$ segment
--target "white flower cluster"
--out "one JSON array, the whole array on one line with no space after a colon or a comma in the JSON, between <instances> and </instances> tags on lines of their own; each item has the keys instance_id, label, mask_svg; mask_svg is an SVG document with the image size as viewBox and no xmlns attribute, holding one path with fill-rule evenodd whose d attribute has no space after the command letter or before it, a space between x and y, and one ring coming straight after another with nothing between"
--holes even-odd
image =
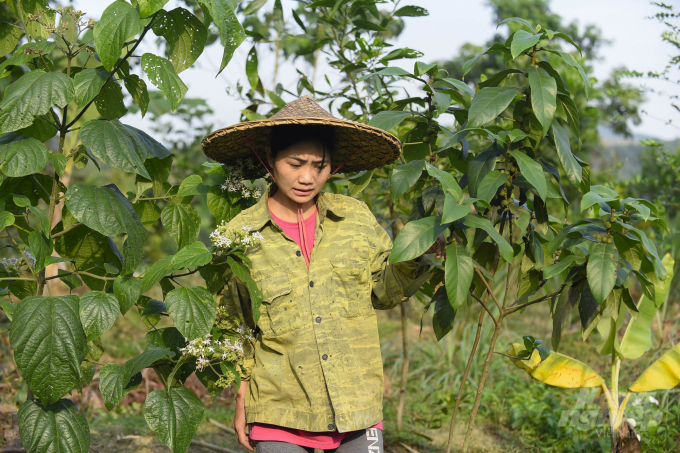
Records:
<instances>
[{"instance_id":1,"label":"white flower cluster","mask_svg":"<svg viewBox=\"0 0 680 453\"><path fill-rule=\"evenodd\" d=\"M202 370L210 364L211 360L216 359L219 361L228 361L239 365L243 364L245 357L243 349L243 343L253 341L252 330L245 326L240 325L237 330L239 336L235 339L224 338L223 340L213 340L211 334L191 340L185 339L188 343L186 347L179 349L183 356L192 357L197 357L197 370Z\"/></svg>"},{"instance_id":2,"label":"white flower cluster","mask_svg":"<svg viewBox=\"0 0 680 453\"><path fill-rule=\"evenodd\" d=\"M226 249L233 247L244 246L252 246L260 244L264 239L262 234L258 231L253 232L251 227L247 226L243 226L240 230L229 231L226 221L222 221L210 235L210 239L213 245L219 248Z\"/></svg>"},{"instance_id":3,"label":"white flower cluster","mask_svg":"<svg viewBox=\"0 0 680 453\"><path fill-rule=\"evenodd\" d=\"M14 270L15 271L20 271L21 266L26 262L26 259L28 259L28 263L32 269L35 267L36 261L35 257L27 250L24 250L25 258L23 256L18 258L3 258L0 262L5 267L6 271Z\"/></svg>"},{"instance_id":4,"label":"white flower cluster","mask_svg":"<svg viewBox=\"0 0 680 453\"><path fill-rule=\"evenodd\" d=\"M261 188L250 189L246 187L243 181L244 166L251 170L257 166L251 158L246 159L237 159L234 165L225 165L224 168L227 174L225 182L220 186L223 191L226 190L230 192L241 192L243 198L260 198L261 194Z\"/></svg>"}]
</instances>

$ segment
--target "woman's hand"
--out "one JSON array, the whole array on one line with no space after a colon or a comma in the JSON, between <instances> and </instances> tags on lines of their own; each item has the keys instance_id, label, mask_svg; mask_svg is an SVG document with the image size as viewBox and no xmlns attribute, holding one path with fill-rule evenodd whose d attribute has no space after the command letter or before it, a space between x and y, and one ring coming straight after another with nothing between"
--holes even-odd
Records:
<instances>
[{"instance_id":1,"label":"woman's hand","mask_svg":"<svg viewBox=\"0 0 680 453\"><path fill-rule=\"evenodd\" d=\"M233 423L233 428L236 432L237 438L240 444L250 451L254 451L254 443L249 438L245 431L246 427L245 400L245 395L248 385L248 381L241 381L241 384L235 398L236 402L235 413Z\"/></svg>"},{"instance_id":2,"label":"woman's hand","mask_svg":"<svg viewBox=\"0 0 680 453\"><path fill-rule=\"evenodd\" d=\"M442 256L446 259L445 245L446 247L446 241L442 233L437 239L433 245L425 252L427 254L436 253L436 259L440 259Z\"/></svg>"}]
</instances>

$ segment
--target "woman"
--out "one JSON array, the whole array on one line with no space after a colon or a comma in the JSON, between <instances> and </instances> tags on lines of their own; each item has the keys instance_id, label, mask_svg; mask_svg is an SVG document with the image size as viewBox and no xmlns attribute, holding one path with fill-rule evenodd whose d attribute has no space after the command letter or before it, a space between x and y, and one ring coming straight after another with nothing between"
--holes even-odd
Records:
<instances>
[{"instance_id":1,"label":"woman","mask_svg":"<svg viewBox=\"0 0 680 453\"><path fill-rule=\"evenodd\" d=\"M399 141L393 135L369 126L335 118L306 96L287 105L270 119L243 123L215 131L202 141L206 155L224 163L255 156L263 166L248 165L245 178L261 177L268 172L274 181L258 203L235 217L228 225L235 230L246 226L262 233L263 243L246 250L253 267L251 273L263 296L253 350L249 353L236 398L234 425L240 443L251 451L256 444L258 453L311 453L315 448L342 453L382 452L382 414L383 372L375 309L389 309L406 300L403 288L431 268L426 257L392 265L388 264L392 241L364 203L350 197L320 191L331 175L331 167L349 172L377 168L395 161L401 152ZM247 287L232 277L224 288L219 303L251 327L255 328ZM442 256L444 242L442 237L428 252Z\"/></svg>"}]
</instances>

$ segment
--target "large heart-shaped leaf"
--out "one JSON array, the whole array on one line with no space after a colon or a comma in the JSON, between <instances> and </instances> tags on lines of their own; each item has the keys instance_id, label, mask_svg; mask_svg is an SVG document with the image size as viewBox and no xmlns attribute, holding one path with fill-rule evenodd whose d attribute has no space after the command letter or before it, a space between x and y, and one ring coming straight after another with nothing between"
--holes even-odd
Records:
<instances>
[{"instance_id":1,"label":"large heart-shaped leaf","mask_svg":"<svg viewBox=\"0 0 680 453\"><path fill-rule=\"evenodd\" d=\"M235 51L245 39L246 35L244 30L241 24L238 20L229 0L199 0L200 5L208 11L219 31L220 37L220 41L224 49L223 55L218 74L224 69L231 59Z\"/></svg>"},{"instance_id":2,"label":"large heart-shaped leaf","mask_svg":"<svg viewBox=\"0 0 680 453\"><path fill-rule=\"evenodd\" d=\"M4 56L13 51L15 48L19 40L23 34L22 28L8 23L4 22L0 24L0 56Z\"/></svg>"},{"instance_id":3,"label":"large heart-shaped leaf","mask_svg":"<svg viewBox=\"0 0 680 453\"><path fill-rule=\"evenodd\" d=\"M141 295L141 288L142 280L131 275L125 276L117 276L113 286L114 294L119 304L119 310L124 316L130 308L134 305Z\"/></svg>"},{"instance_id":4,"label":"large heart-shaped leaf","mask_svg":"<svg viewBox=\"0 0 680 453\"><path fill-rule=\"evenodd\" d=\"M0 132L4 133L14 131L29 126L33 123L36 116L47 113L52 106L65 107L74 97L74 90L72 81L66 74L59 72L46 72L42 70L35 70L25 74L8 86L5 92L3 100L0 104Z\"/></svg>"},{"instance_id":5,"label":"large heart-shaped leaf","mask_svg":"<svg viewBox=\"0 0 680 453\"><path fill-rule=\"evenodd\" d=\"M14 133L7 133L0 136L0 171L10 177L18 177L28 175L42 171L48 163L48 150L39 140Z\"/></svg>"},{"instance_id":6,"label":"large heart-shaped leaf","mask_svg":"<svg viewBox=\"0 0 680 453\"><path fill-rule=\"evenodd\" d=\"M142 55L141 61L142 69L148 77L150 82L163 92L171 106L171 111L174 111L188 90L188 88L178 76L172 64L168 59L150 53L146 53Z\"/></svg>"},{"instance_id":7,"label":"large heart-shaped leaf","mask_svg":"<svg viewBox=\"0 0 680 453\"><path fill-rule=\"evenodd\" d=\"M82 223L106 236L112 237L121 234L127 234L123 249L124 265L122 271L124 275L132 273L141 260L143 253L143 245L148 236L148 232L140 220L129 201L113 184L102 187L97 187L78 183L71 186L66 194L66 206L76 219Z\"/></svg>"},{"instance_id":8,"label":"large heart-shaped leaf","mask_svg":"<svg viewBox=\"0 0 680 453\"><path fill-rule=\"evenodd\" d=\"M471 257L467 253L464 247L457 243L447 245L446 250L447 257L445 264L445 279L446 291L450 304L455 311L467 300L467 296L471 285L474 273L474 263Z\"/></svg>"},{"instance_id":9,"label":"large heart-shaped leaf","mask_svg":"<svg viewBox=\"0 0 680 453\"><path fill-rule=\"evenodd\" d=\"M32 296L19 301L10 330L10 342L19 371L36 395L46 404L54 403L74 388L80 387L81 377L80 364L86 356L86 338L79 317L79 301L77 296L46 297L40 296Z\"/></svg>"},{"instance_id":10,"label":"large heart-shaped leaf","mask_svg":"<svg viewBox=\"0 0 680 453\"><path fill-rule=\"evenodd\" d=\"M143 19L148 17L161 10L161 9L169 0L136 0L140 10L140 17Z\"/></svg>"},{"instance_id":11,"label":"large heart-shaped leaf","mask_svg":"<svg viewBox=\"0 0 680 453\"><path fill-rule=\"evenodd\" d=\"M38 401L27 400L21 406L17 415L17 419L21 441L25 451L39 453L88 453L90 442L90 432L86 417L77 408L71 400L63 399L45 406Z\"/></svg>"},{"instance_id":12,"label":"large heart-shaped leaf","mask_svg":"<svg viewBox=\"0 0 680 453\"><path fill-rule=\"evenodd\" d=\"M105 406L108 410L112 410L116 406L122 401L123 397L140 385L142 380L142 376L140 372L133 376L126 376L125 369L122 365L110 363L104 365L100 371L99 380L99 384L100 392L104 401Z\"/></svg>"},{"instance_id":13,"label":"large heart-shaped leaf","mask_svg":"<svg viewBox=\"0 0 680 453\"><path fill-rule=\"evenodd\" d=\"M442 225L440 217L431 216L407 223L396 238L394 244L390 257L390 263L396 263L413 259L422 255L433 245L438 237L445 231L448 226L447 224Z\"/></svg>"},{"instance_id":14,"label":"large heart-shaped leaf","mask_svg":"<svg viewBox=\"0 0 680 453\"><path fill-rule=\"evenodd\" d=\"M180 249L194 242L198 236L201 220L200 216L196 210L192 205L176 204L168 204L163 210L161 214L161 221L172 238L178 245Z\"/></svg>"},{"instance_id":15,"label":"large heart-shaped leaf","mask_svg":"<svg viewBox=\"0 0 680 453\"><path fill-rule=\"evenodd\" d=\"M188 447L194 434L197 430L203 417L204 407L200 399L188 388L178 388L174 387L167 390L157 390L150 393L146 400L144 408L144 417L149 427L165 445L175 453L183 453Z\"/></svg>"},{"instance_id":16,"label":"large heart-shaped leaf","mask_svg":"<svg viewBox=\"0 0 680 453\"><path fill-rule=\"evenodd\" d=\"M209 209L214 216L217 224L224 222L228 222L241 212L242 208L242 196L241 192L230 192L221 188L220 186L216 185L209 190L206 200Z\"/></svg>"},{"instance_id":17,"label":"large heart-shaped leaf","mask_svg":"<svg viewBox=\"0 0 680 453\"><path fill-rule=\"evenodd\" d=\"M209 333L212 327L217 312L214 296L203 287L188 287L186 288L178 288L169 292L166 296L165 300L168 312L176 327L186 338L193 339L204 336Z\"/></svg>"},{"instance_id":18,"label":"large heart-shaped leaf","mask_svg":"<svg viewBox=\"0 0 680 453\"><path fill-rule=\"evenodd\" d=\"M137 8L122 0L117 0L110 4L103 12L100 20L96 22L93 29L93 33L96 49L103 66L109 71L113 69L119 58L124 44L128 39L141 32L144 26Z\"/></svg>"},{"instance_id":19,"label":"large heart-shaped leaf","mask_svg":"<svg viewBox=\"0 0 680 453\"><path fill-rule=\"evenodd\" d=\"M616 282L617 262L615 258L615 250L612 245L601 243L596 243L593 247L589 256L587 270L588 275L587 278L592 293L598 303L602 304L614 287Z\"/></svg>"},{"instance_id":20,"label":"large heart-shaped leaf","mask_svg":"<svg viewBox=\"0 0 680 453\"><path fill-rule=\"evenodd\" d=\"M110 73L106 71L97 70L93 68L89 68L81 71L76 74L73 81L75 90L75 96L77 101L77 105L79 109L84 107L87 103L91 101L97 96L104 85Z\"/></svg>"},{"instance_id":21,"label":"large heart-shaped leaf","mask_svg":"<svg viewBox=\"0 0 680 453\"><path fill-rule=\"evenodd\" d=\"M89 291L82 296L80 300L80 319L88 341L93 340L100 337L101 335L113 326L119 312L119 302L112 294L99 291Z\"/></svg>"},{"instance_id":22,"label":"large heart-shaped leaf","mask_svg":"<svg viewBox=\"0 0 680 453\"><path fill-rule=\"evenodd\" d=\"M210 262L212 258L212 254L210 252L202 242L197 241L177 251L177 254L172 257L170 264L174 269L178 269L202 266Z\"/></svg>"},{"instance_id":23,"label":"large heart-shaped leaf","mask_svg":"<svg viewBox=\"0 0 680 453\"><path fill-rule=\"evenodd\" d=\"M540 67L529 66L527 70L529 75L529 82L531 90L531 100L532 108L536 117L543 127L543 136L547 132L551 125L556 111L557 93L557 84L554 78L544 69Z\"/></svg>"}]
</instances>

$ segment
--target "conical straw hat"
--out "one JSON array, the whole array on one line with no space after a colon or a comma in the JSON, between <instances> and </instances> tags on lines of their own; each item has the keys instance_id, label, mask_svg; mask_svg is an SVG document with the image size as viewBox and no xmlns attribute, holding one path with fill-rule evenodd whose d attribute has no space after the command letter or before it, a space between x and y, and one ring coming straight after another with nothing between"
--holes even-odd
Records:
<instances>
[{"instance_id":1,"label":"conical straw hat","mask_svg":"<svg viewBox=\"0 0 680 453\"><path fill-rule=\"evenodd\" d=\"M374 169L393 162L401 155L401 142L393 135L380 129L360 123L336 118L325 110L310 97L304 96L288 104L273 116L267 119L240 123L213 131L202 140L202 148L206 156L216 161L229 165L255 160L256 165L249 165L243 170L245 179L253 179L265 176L266 170L253 155L253 148L264 163L266 160L265 147L270 145L271 126L288 124L319 125L335 126L336 150L332 159L332 169L343 163L342 172L353 172Z\"/></svg>"}]
</instances>

